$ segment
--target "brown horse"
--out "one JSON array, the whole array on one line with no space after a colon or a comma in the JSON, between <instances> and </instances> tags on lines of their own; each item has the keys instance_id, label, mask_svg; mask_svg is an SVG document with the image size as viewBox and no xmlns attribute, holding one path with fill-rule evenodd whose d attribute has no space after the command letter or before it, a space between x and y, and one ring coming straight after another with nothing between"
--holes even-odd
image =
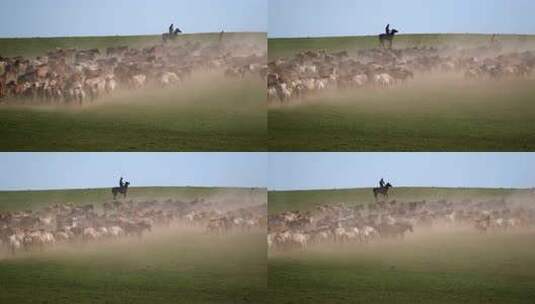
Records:
<instances>
[{"instance_id":1,"label":"brown horse","mask_svg":"<svg viewBox=\"0 0 535 304\"><path fill-rule=\"evenodd\" d=\"M173 32L169 33L163 33L162 35L162 39L164 43L167 43L167 41L172 40L174 40L178 35L182 33L182 31L178 28L176 28Z\"/></svg>"},{"instance_id":2,"label":"brown horse","mask_svg":"<svg viewBox=\"0 0 535 304\"><path fill-rule=\"evenodd\" d=\"M389 183L388 183L383 187L381 187L373 188L373 193L376 200L378 198L378 194L382 194L384 197L388 197L388 192L391 187L392 189L392 185Z\"/></svg>"},{"instance_id":3,"label":"brown horse","mask_svg":"<svg viewBox=\"0 0 535 304\"><path fill-rule=\"evenodd\" d=\"M385 43L385 41L388 41L388 48L391 49L392 49L393 40L395 36L399 31L395 29L393 29L388 33L384 33L379 35L379 39L380 43L383 48L386 48Z\"/></svg>"},{"instance_id":4,"label":"brown horse","mask_svg":"<svg viewBox=\"0 0 535 304\"><path fill-rule=\"evenodd\" d=\"M129 182L125 182L124 186L122 187L113 187L111 191L112 191L113 197L114 201L115 200L118 194L123 194L123 197L126 198L129 184L130 184Z\"/></svg>"}]
</instances>

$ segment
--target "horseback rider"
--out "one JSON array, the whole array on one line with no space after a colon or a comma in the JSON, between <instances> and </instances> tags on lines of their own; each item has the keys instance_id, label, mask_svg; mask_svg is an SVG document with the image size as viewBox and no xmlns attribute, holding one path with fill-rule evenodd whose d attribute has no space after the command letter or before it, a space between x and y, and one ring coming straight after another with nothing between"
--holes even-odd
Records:
<instances>
[{"instance_id":1,"label":"horseback rider","mask_svg":"<svg viewBox=\"0 0 535 304\"><path fill-rule=\"evenodd\" d=\"M119 186L121 188L125 187L124 186L123 177L120 177Z\"/></svg>"},{"instance_id":2,"label":"horseback rider","mask_svg":"<svg viewBox=\"0 0 535 304\"><path fill-rule=\"evenodd\" d=\"M383 178L381 178L379 182L380 188L384 188L385 187L385 183Z\"/></svg>"},{"instance_id":3,"label":"horseback rider","mask_svg":"<svg viewBox=\"0 0 535 304\"><path fill-rule=\"evenodd\" d=\"M390 28L390 24L387 24L386 29L385 27L385 31L386 35L390 35L391 33Z\"/></svg>"},{"instance_id":4,"label":"horseback rider","mask_svg":"<svg viewBox=\"0 0 535 304\"><path fill-rule=\"evenodd\" d=\"M171 24L169 28L169 35L172 35L174 31L174 24Z\"/></svg>"}]
</instances>

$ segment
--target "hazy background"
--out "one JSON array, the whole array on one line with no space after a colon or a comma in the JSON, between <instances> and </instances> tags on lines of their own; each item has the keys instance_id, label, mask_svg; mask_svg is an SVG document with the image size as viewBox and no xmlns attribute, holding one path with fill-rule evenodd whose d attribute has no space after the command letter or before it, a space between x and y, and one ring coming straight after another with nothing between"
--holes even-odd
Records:
<instances>
[{"instance_id":1,"label":"hazy background","mask_svg":"<svg viewBox=\"0 0 535 304\"><path fill-rule=\"evenodd\" d=\"M267 183L266 175L268 162L267 153L0 153L0 190L55 189L82 188L95 188L116 186L121 176L132 183L132 186L201 186L236 187L264 187Z\"/></svg>"},{"instance_id":2,"label":"hazy background","mask_svg":"<svg viewBox=\"0 0 535 304\"><path fill-rule=\"evenodd\" d=\"M199 32L242 31L267 32L267 0L136 0L22 0L20 1L2 1L0 12L0 37L26 37L75 36L130 35L157 34L167 31L170 24L173 23L187 33Z\"/></svg>"},{"instance_id":3,"label":"hazy background","mask_svg":"<svg viewBox=\"0 0 535 304\"><path fill-rule=\"evenodd\" d=\"M342 36L347 35L373 35L383 32L387 22L403 33L502 33L535 34L535 1L529 0L450 0L446 1L432 0L373 0L333 0L329 1L319 0L269 0L269 37L278 37Z\"/></svg>"},{"instance_id":4,"label":"hazy background","mask_svg":"<svg viewBox=\"0 0 535 304\"><path fill-rule=\"evenodd\" d=\"M381 177L397 186L473 187L510 188L530 188L535 186L535 153L269 153L269 183L268 188L273 190L318 189L369 187L377 186L378 182Z\"/></svg>"}]
</instances>

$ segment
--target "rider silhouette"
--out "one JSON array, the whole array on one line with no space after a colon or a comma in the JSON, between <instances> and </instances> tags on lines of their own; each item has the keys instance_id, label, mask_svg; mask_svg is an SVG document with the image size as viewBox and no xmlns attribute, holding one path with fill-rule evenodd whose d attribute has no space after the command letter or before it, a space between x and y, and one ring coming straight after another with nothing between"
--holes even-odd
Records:
<instances>
[{"instance_id":1,"label":"rider silhouette","mask_svg":"<svg viewBox=\"0 0 535 304\"><path fill-rule=\"evenodd\" d=\"M385 184L384 180L382 177L379 182L380 187L383 188L384 188Z\"/></svg>"},{"instance_id":2,"label":"rider silhouette","mask_svg":"<svg viewBox=\"0 0 535 304\"><path fill-rule=\"evenodd\" d=\"M386 35L390 35L391 33L390 28L390 24L387 24L386 29L385 27L385 31Z\"/></svg>"},{"instance_id":3,"label":"rider silhouette","mask_svg":"<svg viewBox=\"0 0 535 304\"><path fill-rule=\"evenodd\" d=\"M119 185L121 189L122 188L124 187L123 177L120 177Z\"/></svg>"},{"instance_id":4,"label":"rider silhouette","mask_svg":"<svg viewBox=\"0 0 535 304\"><path fill-rule=\"evenodd\" d=\"M171 24L169 28L169 33L170 35L173 34L174 30L174 24Z\"/></svg>"}]
</instances>

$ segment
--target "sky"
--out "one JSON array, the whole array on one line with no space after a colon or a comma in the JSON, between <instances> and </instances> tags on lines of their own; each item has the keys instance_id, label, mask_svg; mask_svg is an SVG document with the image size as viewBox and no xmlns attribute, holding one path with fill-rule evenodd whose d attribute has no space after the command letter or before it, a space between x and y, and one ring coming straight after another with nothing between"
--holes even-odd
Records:
<instances>
[{"instance_id":1,"label":"sky","mask_svg":"<svg viewBox=\"0 0 535 304\"><path fill-rule=\"evenodd\" d=\"M402 33L500 33L535 34L535 1L530 0L381 0L279 0L269 0L269 37L302 37L325 36L373 35L384 31L385 26L388 22Z\"/></svg>"},{"instance_id":2,"label":"sky","mask_svg":"<svg viewBox=\"0 0 535 304\"><path fill-rule=\"evenodd\" d=\"M0 37L43 37L76 36L129 35L159 34L168 30L169 25L173 23L186 33L230 31L267 32L267 0L110 0L14 0L1 2L0 9Z\"/></svg>"},{"instance_id":3,"label":"sky","mask_svg":"<svg viewBox=\"0 0 535 304\"><path fill-rule=\"evenodd\" d=\"M442 187L518 188L528 188L535 187L535 153L269 153L269 165L268 190L295 190L376 187L381 176L395 186Z\"/></svg>"},{"instance_id":4,"label":"sky","mask_svg":"<svg viewBox=\"0 0 535 304\"><path fill-rule=\"evenodd\" d=\"M133 186L207 186L230 187L265 187L267 180L266 176L268 159L266 153L0 153L0 190L27 190L96 188L116 186L121 175Z\"/></svg>"},{"instance_id":5,"label":"sky","mask_svg":"<svg viewBox=\"0 0 535 304\"><path fill-rule=\"evenodd\" d=\"M442 187L523 188L535 187L535 153L0 153L0 190L24 190L97 188L115 186L121 176L136 186L186 186L259 187L274 190L291 190L375 187L381 177L395 186Z\"/></svg>"}]
</instances>

